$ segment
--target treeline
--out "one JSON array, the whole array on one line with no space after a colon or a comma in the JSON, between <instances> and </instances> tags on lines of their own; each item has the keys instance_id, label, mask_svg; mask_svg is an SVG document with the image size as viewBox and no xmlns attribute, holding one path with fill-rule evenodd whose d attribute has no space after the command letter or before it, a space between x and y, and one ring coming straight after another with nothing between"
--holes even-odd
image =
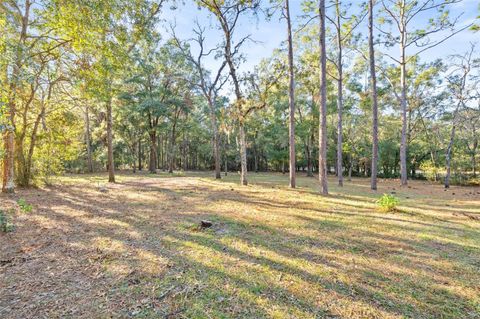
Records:
<instances>
[{"instance_id":1,"label":"treeline","mask_svg":"<svg viewBox=\"0 0 480 319\"><path fill-rule=\"evenodd\" d=\"M449 9L462 1L440 0L406 1L372 0L360 5L354 1L302 1L302 17L292 17L288 1L240 1L196 0L194 4L211 15L208 23L193 23L194 39L182 39L171 25L160 18L162 13L181 3L147 0L10 0L0 3L0 115L3 192L12 192L16 185L27 186L37 182L48 182L51 176L65 172L109 171L109 181L115 182L115 169L146 170L150 172L184 170L214 170L218 179L223 171L240 171L242 184L247 185L247 171L267 171L290 172L290 185L295 188L295 172L302 172L308 176L319 175L323 193L327 193L326 173L336 174L341 186L344 177L359 176L372 177L372 188L376 189L376 177L399 178L405 186L408 178L427 178L444 182L477 183L480 124L480 63L477 43L465 43L465 52L433 61L423 61L422 56L460 34L476 32L477 26L449 13ZM285 42L251 72L241 72L248 58L247 44L256 39L254 34L242 34L241 25L255 19L280 19L285 26ZM208 47L211 37L217 37L215 47ZM207 69L213 59L217 68Z\"/></svg>"}]
</instances>

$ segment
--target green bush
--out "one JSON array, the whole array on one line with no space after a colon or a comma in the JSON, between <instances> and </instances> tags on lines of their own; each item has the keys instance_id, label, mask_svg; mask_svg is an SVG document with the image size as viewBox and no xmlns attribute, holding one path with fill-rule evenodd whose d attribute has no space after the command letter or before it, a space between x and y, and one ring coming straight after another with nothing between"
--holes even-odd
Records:
<instances>
[{"instance_id":1,"label":"green bush","mask_svg":"<svg viewBox=\"0 0 480 319\"><path fill-rule=\"evenodd\" d=\"M17 202L22 212L27 213L31 212L33 210L33 206L29 204L24 200L26 199L20 198Z\"/></svg>"},{"instance_id":2,"label":"green bush","mask_svg":"<svg viewBox=\"0 0 480 319\"><path fill-rule=\"evenodd\" d=\"M436 165L435 166L431 160L423 161L420 165L420 170L422 170L424 175L427 180L432 181L437 181L440 173L440 170Z\"/></svg>"},{"instance_id":3,"label":"green bush","mask_svg":"<svg viewBox=\"0 0 480 319\"><path fill-rule=\"evenodd\" d=\"M399 199L392 195L387 194L383 194L383 195L377 202L377 203L380 207L381 210L386 212L395 211L397 206L399 203Z\"/></svg>"},{"instance_id":4,"label":"green bush","mask_svg":"<svg viewBox=\"0 0 480 319\"><path fill-rule=\"evenodd\" d=\"M13 231L14 227L13 224L12 224L9 222L7 214L4 211L0 210L0 231L5 233Z\"/></svg>"}]
</instances>

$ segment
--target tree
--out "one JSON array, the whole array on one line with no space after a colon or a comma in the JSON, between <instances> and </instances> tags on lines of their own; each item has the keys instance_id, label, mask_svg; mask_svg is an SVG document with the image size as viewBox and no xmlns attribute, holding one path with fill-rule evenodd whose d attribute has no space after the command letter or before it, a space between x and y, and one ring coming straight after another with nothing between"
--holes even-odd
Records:
<instances>
[{"instance_id":1,"label":"tree","mask_svg":"<svg viewBox=\"0 0 480 319\"><path fill-rule=\"evenodd\" d=\"M369 0L368 9L368 24L369 36L368 40L369 46L369 60L370 72L372 108L372 153L371 176L371 190L377 190L378 152L378 113L377 90L376 72L375 61L374 38L373 32L374 0Z\"/></svg>"},{"instance_id":2,"label":"tree","mask_svg":"<svg viewBox=\"0 0 480 319\"><path fill-rule=\"evenodd\" d=\"M126 90L121 96L127 103L132 112L140 113L145 121L148 132L150 148L149 165L149 173L156 173L158 158L158 132L160 124L168 118L170 106L177 105L178 99L176 95L183 79L187 78L187 74L184 57L171 42L159 48L159 38L154 36L153 41L144 41L134 52L132 71L131 77L126 82Z\"/></svg>"},{"instance_id":3,"label":"tree","mask_svg":"<svg viewBox=\"0 0 480 319\"><path fill-rule=\"evenodd\" d=\"M245 42L250 39L250 35L245 36L236 41L233 36L236 29L238 20L241 16L249 11L255 12L259 7L261 1L257 0L242 1L228 0L224 1L216 0L197 0L200 4L214 14L217 19L223 34L224 40L223 46L224 54L224 58L229 68L230 74L230 78L233 84L236 100L234 103L235 117L238 123L241 170L241 185L248 185L247 174L247 148L245 130L245 123L247 115L255 108L246 108L244 94L241 87L238 72L238 64L241 59L240 49Z\"/></svg>"},{"instance_id":4,"label":"tree","mask_svg":"<svg viewBox=\"0 0 480 319\"><path fill-rule=\"evenodd\" d=\"M403 186L407 185L407 65L410 60L421 53L442 43L459 32L470 27L471 25L466 26L458 30L454 30L456 20L450 21L447 6L460 2L462 0L382 0L382 5L388 22L392 24L398 33L398 36L392 34L385 31L381 31L386 37L388 47L397 44L399 48L400 54L398 59L386 53L385 54L398 64L400 68L400 89L399 102L401 110L402 125L400 151L400 162L401 184ZM416 18L423 14L428 14L432 15L436 13L423 28L412 26L417 22ZM438 40L433 40L430 35L439 33L446 30L450 31L448 35ZM407 48L418 48L415 52L407 56Z\"/></svg>"},{"instance_id":5,"label":"tree","mask_svg":"<svg viewBox=\"0 0 480 319\"><path fill-rule=\"evenodd\" d=\"M91 90L99 101L103 104L106 110L106 120L107 167L109 175L109 182L115 182L115 172L113 134L113 105L118 87L116 87L118 76L124 71L125 63L129 53L135 46L139 39L146 37L155 24L157 15L162 7L164 0L153 1L145 0L137 0L133 1L119 0L112 1L100 0L93 3L86 0L76 1L68 1L52 0L48 7L51 12L50 17L50 23L59 34L68 38L75 53L89 56L90 69L86 76Z\"/></svg>"},{"instance_id":6,"label":"tree","mask_svg":"<svg viewBox=\"0 0 480 319\"><path fill-rule=\"evenodd\" d=\"M337 143L336 164L338 179L338 185L343 187L343 130L342 126L343 122L344 102L344 66L345 62L344 57L345 53L344 50L347 45L352 44L353 32L356 27L360 24L364 17L363 13L359 16L354 15L346 16L350 6L346 9L342 8L339 0L334 0L333 5L335 8L335 15L332 19L326 14L326 19L330 21L335 30L336 58L332 59L328 59L334 66L336 70L336 75L330 75L336 80L337 84Z\"/></svg>"},{"instance_id":7,"label":"tree","mask_svg":"<svg viewBox=\"0 0 480 319\"><path fill-rule=\"evenodd\" d=\"M480 145L480 110L475 109L471 108L466 109L458 115L461 117L462 129L463 140L467 148L468 152L470 156L470 160L472 172L472 177L475 178L477 177L477 158L478 148Z\"/></svg>"},{"instance_id":8,"label":"tree","mask_svg":"<svg viewBox=\"0 0 480 319\"><path fill-rule=\"evenodd\" d=\"M455 105L451 114L449 114L451 118L451 127L449 140L445 156L446 158L446 174L444 184L445 189L450 187L451 166L453 147L457 129L459 125L459 115L461 111L466 109L468 104L475 98L476 91L475 91L480 82L480 76L472 76L472 71L480 66L480 59L474 59L475 48L472 44L470 50L463 55L459 56L460 55L453 56L452 70L450 74L447 78L448 82L448 88L452 101Z\"/></svg>"},{"instance_id":9,"label":"tree","mask_svg":"<svg viewBox=\"0 0 480 319\"><path fill-rule=\"evenodd\" d=\"M18 32L18 39L14 45L12 73L10 79L7 79L8 83L8 91L6 95L7 99L7 113L5 117L8 121L4 128L4 142L5 154L3 164L3 177L2 192L9 193L13 193L15 189L14 174L14 160L15 146L14 142L15 130L15 120L17 108L17 91L20 84L20 77L25 63L27 35L28 29L30 25L30 12L32 4L31 0L25 0L23 7L18 5L16 1L12 3L3 3L1 6L3 12L7 15L13 18L14 28L15 32Z\"/></svg>"},{"instance_id":10,"label":"tree","mask_svg":"<svg viewBox=\"0 0 480 319\"><path fill-rule=\"evenodd\" d=\"M470 158L472 174L473 179L477 177L477 155L480 139L480 109L468 108L459 113L459 117L461 118L460 122L462 123L461 127L462 139L468 151Z\"/></svg>"},{"instance_id":11,"label":"tree","mask_svg":"<svg viewBox=\"0 0 480 319\"><path fill-rule=\"evenodd\" d=\"M327 81L326 77L327 73L326 66L326 38L325 21L326 17L325 6L325 0L319 0L319 5L318 9L319 13L319 27L320 67L320 86L319 109L320 118L319 129L319 179L321 186L321 191L324 195L328 194L327 167L327 107Z\"/></svg>"},{"instance_id":12,"label":"tree","mask_svg":"<svg viewBox=\"0 0 480 319\"><path fill-rule=\"evenodd\" d=\"M204 65L204 59L208 57L213 53L218 53L219 47L208 50L205 46L205 29L200 26L197 20L194 32L196 36L193 40L197 45L199 50L196 58L193 57L190 50L183 45L173 31L175 42L189 60L195 67L198 75L198 80L196 84L200 89L208 104L209 108L210 118L213 135L213 153L215 168L215 179L221 179L220 140L217 117L217 107L219 91L222 89L228 78L221 76L228 62L224 59L214 74L213 82L208 71Z\"/></svg>"},{"instance_id":13,"label":"tree","mask_svg":"<svg viewBox=\"0 0 480 319\"><path fill-rule=\"evenodd\" d=\"M296 162L295 139L295 84L294 71L293 52L292 33L290 13L289 5L289 1L285 0L284 15L287 22L288 63L289 75L289 167L290 187L295 189L296 183Z\"/></svg>"}]
</instances>

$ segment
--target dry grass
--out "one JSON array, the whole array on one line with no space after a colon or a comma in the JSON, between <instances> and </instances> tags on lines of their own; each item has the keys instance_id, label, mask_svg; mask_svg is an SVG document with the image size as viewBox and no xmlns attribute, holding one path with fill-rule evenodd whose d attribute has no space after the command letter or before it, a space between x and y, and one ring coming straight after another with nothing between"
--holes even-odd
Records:
<instances>
[{"instance_id":1,"label":"dry grass","mask_svg":"<svg viewBox=\"0 0 480 319\"><path fill-rule=\"evenodd\" d=\"M280 174L250 174L251 186L240 187L236 174L217 182L204 173L189 174L185 176L119 174L118 184L106 185L108 192L99 192L105 176L96 175L68 176L60 179L56 187L22 190L12 197L0 195L0 208L9 212L17 229L13 232L0 235L0 318L102 318L107 317L174 318L480 318L480 188L454 187L445 192L441 186L412 181L409 188L400 188L397 181L382 181L378 193L371 193L367 180L357 179L340 189L333 186L329 197L318 196L316 179L300 177L298 190L287 189L287 177ZM381 213L374 201L384 192L396 194L401 204L396 213ZM21 197L34 206L31 213L22 212L15 203ZM197 226L201 219L213 220L214 227L201 231Z\"/></svg>"}]
</instances>

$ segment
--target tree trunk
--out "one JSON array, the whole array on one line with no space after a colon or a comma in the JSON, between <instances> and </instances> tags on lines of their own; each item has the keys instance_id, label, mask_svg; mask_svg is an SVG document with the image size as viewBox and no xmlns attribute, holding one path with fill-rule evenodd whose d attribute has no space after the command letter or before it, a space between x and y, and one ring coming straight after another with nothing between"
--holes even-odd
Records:
<instances>
[{"instance_id":1,"label":"tree trunk","mask_svg":"<svg viewBox=\"0 0 480 319\"><path fill-rule=\"evenodd\" d=\"M401 72L400 76L401 94L400 100L401 108L401 113L402 127L401 134L400 157L400 162L401 186L407 186L407 152L407 102L406 63L406 43L407 39L405 15L405 4L403 0L400 9L401 13L400 16L402 29L400 33L400 52L401 50L400 61Z\"/></svg>"},{"instance_id":2,"label":"tree trunk","mask_svg":"<svg viewBox=\"0 0 480 319\"><path fill-rule=\"evenodd\" d=\"M157 144L156 146L157 141L156 132L157 131L153 130L149 132L150 140L150 145L149 164L149 172L153 174L157 173L156 172L157 158Z\"/></svg>"},{"instance_id":3,"label":"tree trunk","mask_svg":"<svg viewBox=\"0 0 480 319\"><path fill-rule=\"evenodd\" d=\"M241 184L246 186L247 184L248 186L247 175L247 156L246 143L245 132L243 122L240 122L239 127L239 135L240 149L241 169Z\"/></svg>"},{"instance_id":4,"label":"tree trunk","mask_svg":"<svg viewBox=\"0 0 480 319\"><path fill-rule=\"evenodd\" d=\"M349 164L348 177L348 181L351 181L352 179L352 172L354 164L353 162L353 158L351 154L349 154Z\"/></svg>"},{"instance_id":5,"label":"tree trunk","mask_svg":"<svg viewBox=\"0 0 480 319\"><path fill-rule=\"evenodd\" d=\"M451 131L449 143L447 148L446 157L446 174L445 178L444 185L445 188L449 188L450 186L451 164L452 154L453 145L455 136L456 128L456 124L454 123Z\"/></svg>"},{"instance_id":6,"label":"tree trunk","mask_svg":"<svg viewBox=\"0 0 480 319\"><path fill-rule=\"evenodd\" d=\"M87 152L87 171L92 174L94 170L93 165L92 153L91 144L90 122L89 115L89 106L86 106L85 113L85 141Z\"/></svg>"},{"instance_id":7,"label":"tree trunk","mask_svg":"<svg viewBox=\"0 0 480 319\"><path fill-rule=\"evenodd\" d=\"M225 37L225 59L228 65L230 72L230 76L233 82L236 99L236 111L237 119L239 126L239 139L240 149L241 171L241 181L240 181L242 185L248 185L247 176L247 153L245 133L244 122L244 118L247 114L243 114L243 106L244 102L243 97L241 90L239 81L237 77L237 72L233 57L236 52L232 52L232 26L229 26L227 21L220 19L220 21Z\"/></svg>"},{"instance_id":8,"label":"tree trunk","mask_svg":"<svg viewBox=\"0 0 480 319\"><path fill-rule=\"evenodd\" d=\"M307 161L307 177L313 177L313 173L312 156L312 142L310 137L307 137L306 153Z\"/></svg>"},{"instance_id":9,"label":"tree trunk","mask_svg":"<svg viewBox=\"0 0 480 319\"><path fill-rule=\"evenodd\" d=\"M6 155L4 156L3 165L3 179L2 192L7 193L14 193L15 189L14 178L14 133L13 129L6 129L4 133L4 146L6 151Z\"/></svg>"},{"instance_id":10,"label":"tree trunk","mask_svg":"<svg viewBox=\"0 0 480 319\"><path fill-rule=\"evenodd\" d=\"M369 44L369 58L370 66L371 86L372 108L372 153L371 176L371 190L377 190L378 152L378 113L377 90L375 62L374 42L373 33L373 0L369 0Z\"/></svg>"},{"instance_id":11,"label":"tree trunk","mask_svg":"<svg viewBox=\"0 0 480 319\"><path fill-rule=\"evenodd\" d=\"M171 133L170 144L168 155L169 159L168 158L169 164L168 162L169 166L168 172L172 174L174 169L175 161L174 155L175 151L176 128L177 120L177 110L175 110L175 115Z\"/></svg>"},{"instance_id":12,"label":"tree trunk","mask_svg":"<svg viewBox=\"0 0 480 319\"><path fill-rule=\"evenodd\" d=\"M337 161L336 170L338 178L338 184L341 188L343 185L343 130L342 126L343 118L343 64L342 39L341 30L340 11L340 7L339 0L337 0L336 3L337 32L338 57L337 62L338 71L337 88L337 153Z\"/></svg>"},{"instance_id":13,"label":"tree trunk","mask_svg":"<svg viewBox=\"0 0 480 319\"><path fill-rule=\"evenodd\" d=\"M228 159L226 155L225 154L224 162L225 160L224 167L224 175L227 176L228 174Z\"/></svg>"},{"instance_id":14,"label":"tree trunk","mask_svg":"<svg viewBox=\"0 0 480 319\"><path fill-rule=\"evenodd\" d=\"M289 82L289 173L290 187L295 189L296 185L296 162L295 139L295 83L294 74L293 51L291 23L289 5L289 0L285 0L285 13L287 24L287 40L288 44Z\"/></svg>"},{"instance_id":15,"label":"tree trunk","mask_svg":"<svg viewBox=\"0 0 480 319\"><path fill-rule=\"evenodd\" d=\"M14 174L14 166L15 162L14 158L15 150L15 131L16 101L18 81L23 63L23 47L25 44L27 37L27 33L29 24L30 10L32 4L30 0L26 0L24 6L24 13L21 18L21 30L16 52L15 61L13 65L11 80L9 85L8 102L8 111L9 127L6 128L4 134L4 147L5 153L3 164L3 173L2 192L7 193L14 193L15 189Z\"/></svg>"},{"instance_id":16,"label":"tree trunk","mask_svg":"<svg viewBox=\"0 0 480 319\"><path fill-rule=\"evenodd\" d=\"M322 194L328 194L327 167L327 143L328 135L327 137L326 102L326 87L327 83L326 78L326 43L325 39L326 35L325 28L325 0L319 0L319 18L320 16L319 30L320 63L320 95L319 102L320 100L319 112L320 116L319 131L319 176L320 186Z\"/></svg>"},{"instance_id":17,"label":"tree trunk","mask_svg":"<svg viewBox=\"0 0 480 319\"><path fill-rule=\"evenodd\" d=\"M37 134L40 123L45 113L45 108L44 101L42 101L42 106L40 114L37 117L34 124L30 138L29 148L28 151L24 166L23 167L24 170L23 175L24 181L26 186L29 186L32 178L31 170L32 166L32 161L35 148L37 139Z\"/></svg>"},{"instance_id":18,"label":"tree trunk","mask_svg":"<svg viewBox=\"0 0 480 319\"><path fill-rule=\"evenodd\" d=\"M221 162L220 155L219 136L217 124L217 119L216 115L215 102L210 98L207 100L209 101L211 120L212 127L213 133L213 150L215 169L215 178L217 179L221 179Z\"/></svg>"},{"instance_id":19,"label":"tree trunk","mask_svg":"<svg viewBox=\"0 0 480 319\"><path fill-rule=\"evenodd\" d=\"M142 171L143 167L142 162L142 142L140 137L138 140L138 170L141 171Z\"/></svg>"},{"instance_id":20,"label":"tree trunk","mask_svg":"<svg viewBox=\"0 0 480 319\"><path fill-rule=\"evenodd\" d=\"M184 133L183 150L183 170L184 172L188 170L188 141L185 135L185 131Z\"/></svg>"},{"instance_id":21,"label":"tree trunk","mask_svg":"<svg viewBox=\"0 0 480 319\"><path fill-rule=\"evenodd\" d=\"M108 162L108 171L109 177L108 181L111 183L115 183L114 159L113 148L113 128L112 105L112 99L110 96L107 101L107 140Z\"/></svg>"},{"instance_id":22,"label":"tree trunk","mask_svg":"<svg viewBox=\"0 0 480 319\"><path fill-rule=\"evenodd\" d=\"M132 163L131 161L132 168L132 172L135 173L136 173L136 159L135 157L137 153L138 142L134 142L134 143L131 149L132 153Z\"/></svg>"},{"instance_id":23,"label":"tree trunk","mask_svg":"<svg viewBox=\"0 0 480 319\"><path fill-rule=\"evenodd\" d=\"M474 152L472 155L472 160L471 158L472 164L473 178L476 178L476 157Z\"/></svg>"},{"instance_id":24,"label":"tree trunk","mask_svg":"<svg viewBox=\"0 0 480 319\"><path fill-rule=\"evenodd\" d=\"M158 169L162 168L160 167L161 163L160 159L161 157L161 142L162 144L161 134L158 134L157 137L157 141L156 145L157 155L156 168Z\"/></svg>"},{"instance_id":25,"label":"tree trunk","mask_svg":"<svg viewBox=\"0 0 480 319\"><path fill-rule=\"evenodd\" d=\"M473 144L471 152L472 153L471 157L471 161L473 176L473 178L476 178L476 156L478 145L478 139L476 138L474 138ZM474 127L473 131L473 135L476 136L476 131ZM473 123L472 125L474 125Z\"/></svg>"}]
</instances>

